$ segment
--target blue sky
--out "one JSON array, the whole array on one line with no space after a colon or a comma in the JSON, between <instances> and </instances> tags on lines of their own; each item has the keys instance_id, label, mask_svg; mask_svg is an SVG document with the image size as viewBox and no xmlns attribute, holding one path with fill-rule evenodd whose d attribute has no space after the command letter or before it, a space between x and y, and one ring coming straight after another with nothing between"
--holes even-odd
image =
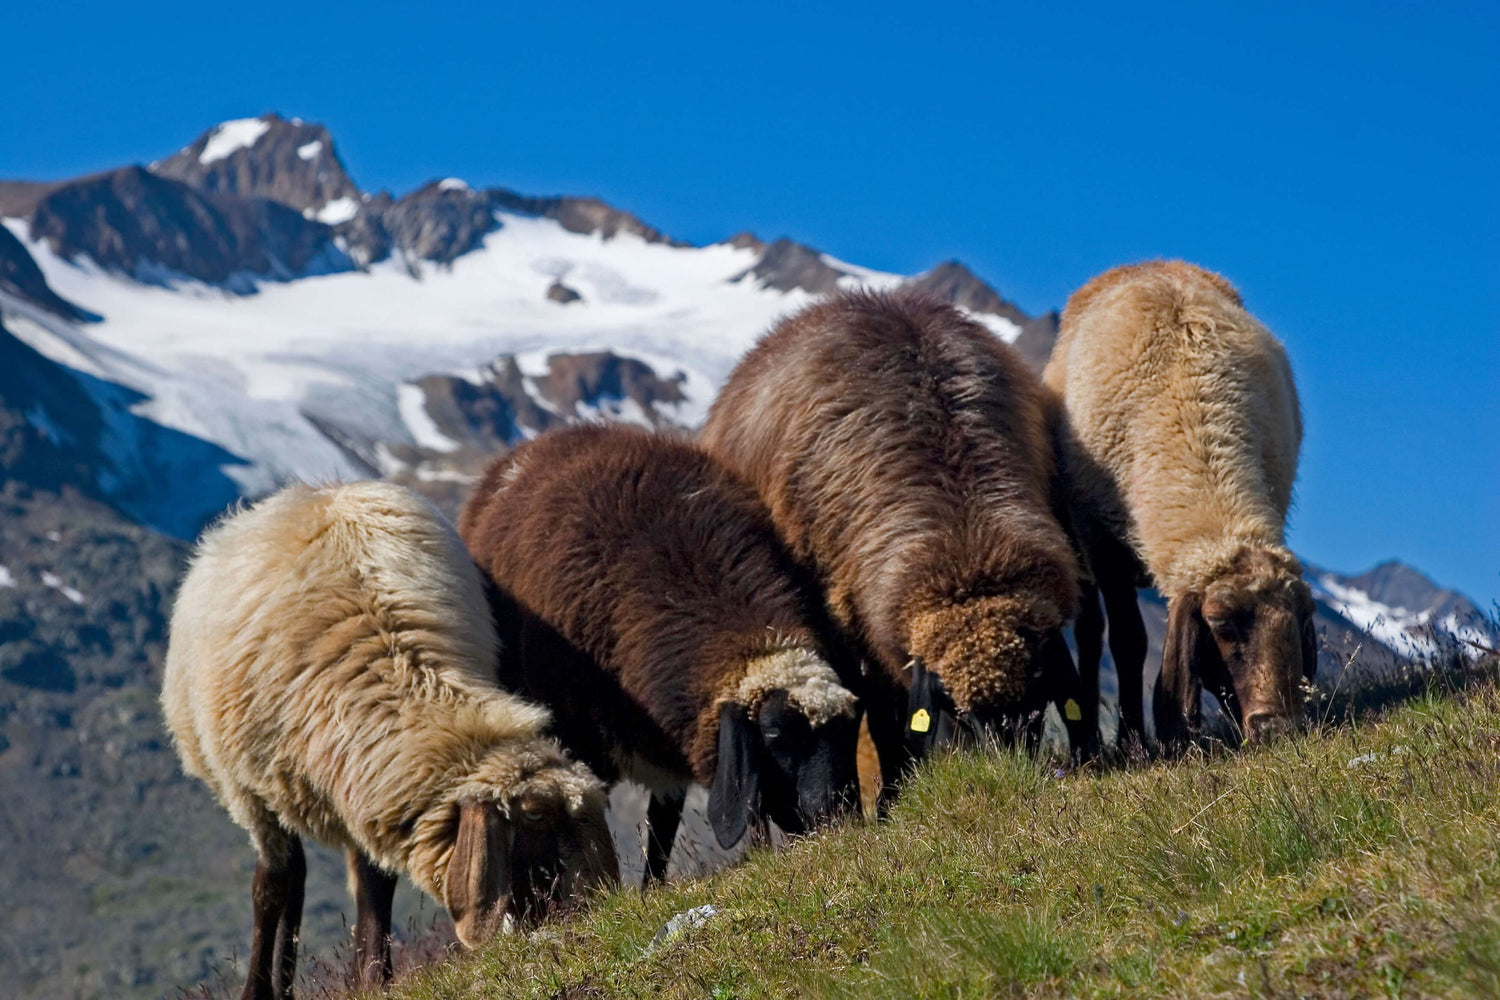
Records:
<instances>
[{"instance_id":1,"label":"blue sky","mask_svg":"<svg viewBox=\"0 0 1500 1000\"><path fill-rule=\"evenodd\" d=\"M599 194L679 238L708 242L744 229L793 237L863 265L912 273L957 256L1030 312L1061 306L1072 289L1111 265L1156 256L1182 256L1223 272L1239 285L1249 306L1289 345L1308 425L1291 542L1308 559L1349 572L1398 556L1487 604L1500 596L1500 4L1036 5L692 5L548 4L423 10L400 4L129 5L86 3L12 5L0 79L0 178L57 178L155 158L183 146L214 121L275 110L328 124L357 183L402 192L438 175L539 193Z\"/></svg>"}]
</instances>

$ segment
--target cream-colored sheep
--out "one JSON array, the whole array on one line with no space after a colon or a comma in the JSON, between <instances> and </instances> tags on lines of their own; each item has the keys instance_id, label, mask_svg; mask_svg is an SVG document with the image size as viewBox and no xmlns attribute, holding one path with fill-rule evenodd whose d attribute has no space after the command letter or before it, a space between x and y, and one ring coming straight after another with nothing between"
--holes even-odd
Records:
<instances>
[{"instance_id":1,"label":"cream-colored sheep","mask_svg":"<svg viewBox=\"0 0 1500 1000\"><path fill-rule=\"evenodd\" d=\"M549 896L570 894L617 878L601 783L543 735L549 713L494 686L497 640L481 578L454 530L422 498L391 484L372 482L321 487L293 486L226 519L203 536L173 611L162 696L163 711L186 770L206 782L256 846L255 926L246 996L290 995L304 866L299 838L306 836L346 849L360 913L356 951L366 980L389 974L389 908L395 873L402 872L451 911L461 941L473 945L519 916L540 912Z\"/></svg>"},{"instance_id":2,"label":"cream-colored sheep","mask_svg":"<svg viewBox=\"0 0 1500 1000\"><path fill-rule=\"evenodd\" d=\"M1134 586L1152 582L1169 601L1168 634L1155 711L1158 738L1177 742L1197 723L1200 686L1208 683L1252 739L1302 716L1302 681L1316 670L1311 598L1298 562L1283 542L1303 429L1290 367L1281 344L1244 308L1236 290L1221 276L1178 260L1111 269L1071 296L1043 382L1062 400L1060 443L1075 527L1109 612L1111 646L1120 675L1122 733L1145 734L1141 690L1145 643ZM1096 596L1087 592L1078 628L1082 671L1096 678L1101 621Z\"/></svg>"}]
</instances>

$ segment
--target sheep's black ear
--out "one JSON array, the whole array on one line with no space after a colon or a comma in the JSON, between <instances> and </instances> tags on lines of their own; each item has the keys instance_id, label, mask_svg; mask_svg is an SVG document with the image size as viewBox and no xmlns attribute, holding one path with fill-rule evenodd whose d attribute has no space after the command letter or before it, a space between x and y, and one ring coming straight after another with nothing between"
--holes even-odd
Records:
<instances>
[{"instance_id":1,"label":"sheep's black ear","mask_svg":"<svg viewBox=\"0 0 1500 1000\"><path fill-rule=\"evenodd\" d=\"M1063 719L1069 740L1070 752L1076 759L1090 759L1097 754L1098 745L1097 718L1098 684L1086 685L1074 662L1061 628L1046 632L1039 651L1045 686Z\"/></svg>"},{"instance_id":2,"label":"sheep's black ear","mask_svg":"<svg viewBox=\"0 0 1500 1000\"><path fill-rule=\"evenodd\" d=\"M1202 667L1207 645L1212 646L1212 637L1201 613L1203 595L1189 591L1170 601L1162 667L1154 692L1153 707L1158 742L1171 749L1179 748L1201 724Z\"/></svg>"},{"instance_id":3,"label":"sheep's black ear","mask_svg":"<svg viewBox=\"0 0 1500 1000\"><path fill-rule=\"evenodd\" d=\"M909 665L911 680L904 731L908 747L920 760L935 748L948 745L956 740L956 714L952 701L937 674L927 669L920 657L913 659Z\"/></svg>"},{"instance_id":4,"label":"sheep's black ear","mask_svg":"<svg viewBox=\"0 0 1500 1000\"><path fill-rule=\"evenodd\" d=\"M1300 621L1303 669L1305 678L1310 682L1316 679L1318 660L1317 634L1314 619L1316 606L1304 582L1301 587L1305 588L1305 596L1299 603L1298 617Z\"/></svg>"},{"instance_id":5,"label":"sheep's black ear","mask_svg":"<svg viewBox=\"0 0 1500 1000\"><path fill-rule=\"evenodd\" d=\"M759 771L760 741L758 732L743 705L727 702L720 709L717 764L708 802L708 812L716 838L722 848L730 848L742 839L752 818L758 811L760 796L760 776Z\"/></svg>"}]
</instances>

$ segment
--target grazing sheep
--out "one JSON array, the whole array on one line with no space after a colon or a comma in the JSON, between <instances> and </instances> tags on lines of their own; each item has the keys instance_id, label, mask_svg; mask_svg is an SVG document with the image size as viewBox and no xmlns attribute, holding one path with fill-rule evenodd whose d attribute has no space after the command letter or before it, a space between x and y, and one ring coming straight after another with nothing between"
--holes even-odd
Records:
<instances>
[{"instance_id":1,"label":"grazing sheep","mask_svg":"<svg viewBox=\"0 0 1500 1000\"><path fill-rule=\"evenodd\" d=\"M476 561L493 575L502 635L518 634L521 651L502 680L551 708L557 736L607 779L625 776L649 788L647 879L663 878L688 782L709 786L709 814L717 839L725 848L737 842L755 817L769 818L792 833L857 805L856 699L827 660L816 617L819 607L753 491L686 441L622 426L585 425L551 431L492 463L463 512L459 528Z\"/></svg>"},{"instance_id":2,"label":"grazing sheep","mask_svg":"<svg viewBox=\"0 0 1500 1000\"><path fill-rule=\"evenodd\" d=\"M290 997L305 873L301 836L345 848L358 909L355 950L363 981L389 977L390 899L398 871L447 907L462 942L472 947L518 918L540 917L551 897L568 897L618 878L601 783L543 735L547 711L494 687L497 639L481 580L456 534L426 502L394 485L374 482L322 487L293 486L221 522L203 536L174 606L162 693L164 714L186 771L204 780L251 838L258 853L254 884L254 925L245 998Z\"/></svg>"},{"instance_id":3,"label":"grazing sheep","mask_svg":"<svg viewBox=\"0 0 1500 1000\"><path fill-rule=\"evenodd\" d=\"M1297 560L1283 544L1301 437L1301 420L1291 371L1281 345L1244 309L1237 291L1223 277L1186 263L1160 261L1110 270L1071 296L1044 382L1060 398L1065 414L1060 443L1076 531L1105 602L1120 684L1122 736L1145 737L1141 688L1146 643L1134 589L1153 583L1168 600L1168 625L1163 665L1154 700L1157 739L1176 746L1200 723L1199 694L1206 683L1252 740L1303 717L1302 682L1316 673L1314 604ZM1097 675L1102 625L1097 598L1089 587L1078 628L1081 666L1086 678Z\"/></svg>"},{"instance_id":4,"label":"grazing sheep","mask_svg":"<svg viewBox=\"0 0 1500 1000\"><path fill-rule=\"evenodd\" d=\"M1077 605L1076 562L1054 506L1054 456L1038 381L1014 350L952 306L915 294L840 293L781 322L736 367L712 409L700 442L715 457L756 486L795 555L820 576L830 611L873 665L862 693L888 796L910 759L958 736L958 725L1009 730L1029 718L1033 737L1046 699L1057 701L1074 722L1082 698L1061 631ZM1082 749L1084 733L1073 725L1074 750Z\"/></svg>"}]
</instances>

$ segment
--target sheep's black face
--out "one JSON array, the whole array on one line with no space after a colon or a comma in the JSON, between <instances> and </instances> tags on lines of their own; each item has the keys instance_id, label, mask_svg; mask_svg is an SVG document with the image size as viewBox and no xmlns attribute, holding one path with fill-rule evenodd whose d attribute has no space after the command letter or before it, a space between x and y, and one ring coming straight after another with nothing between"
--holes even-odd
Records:
<instances>
[{"instance_id":1,"label":"sheep's black face","mask_svg":"<svg viewBox=\"0 0 1500 1000\"><path fill-rule=\"evenodd\" d=\"M753 817L770 818L787 833L802 833L857 807L859 800L856 749L858 726L854 717L840 715L813 727L805 714L789 703L784 692L776 691L764 698L753 721L742 706L727 703L720 712L719 758L709 804L710 817L721 846L729 847L741 838Z\"/></svg>"}]
</instances>

